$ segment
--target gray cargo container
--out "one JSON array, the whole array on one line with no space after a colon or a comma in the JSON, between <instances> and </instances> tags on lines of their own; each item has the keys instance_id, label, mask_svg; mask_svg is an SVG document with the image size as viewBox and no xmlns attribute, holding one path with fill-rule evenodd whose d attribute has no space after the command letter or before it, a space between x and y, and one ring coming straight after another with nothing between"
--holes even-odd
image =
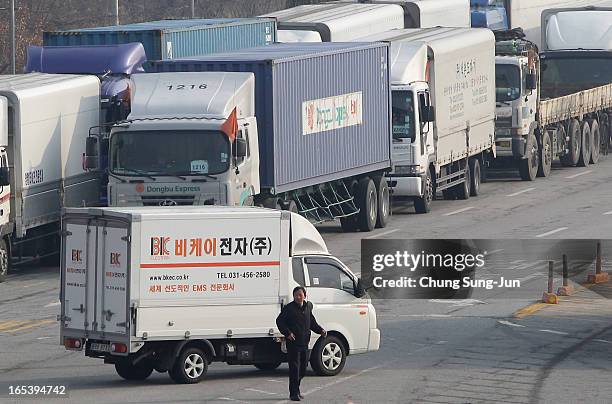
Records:
<instances>
[{"instance_id":1,"label":"gray cargo container","mask_svg":"<svg viewBox=\"0 0 612 404\"><path fill-rule=\"evenodd\" d=\"M255 113L257 118L260 149L260 171L261 185L275 194L337 180L391 167L390 91L388 69L388 45L381 43L301 43L297 44L276 44L271 46L200 57L186 60L152 62L150 70L156 72L203 72L207 71L250 72L255 73ZM361 92L362 102L361 123L305 135L303 108L306 102ZM321 116L327 112L320 109L314 112ZM318 102L319 107L326 102Z\"/></svg>"},{"instance_id":2,"label":"gray cargo container","mask_svg":"<svg viewBox=\"0 0 612 404\"><path fill-rule=\"evenodd\" d=\"M268 45L274 43L276 39L276 25L274 19L264 18L236 18L232 19L200 19L178 20L164 20L105 27L87 28L63 31L45 32L43 36L44 46L105 45L122 44L136 42L142 42L149 60L164 60L233 50L238 49Z\"/></svg>"}]
</instances>

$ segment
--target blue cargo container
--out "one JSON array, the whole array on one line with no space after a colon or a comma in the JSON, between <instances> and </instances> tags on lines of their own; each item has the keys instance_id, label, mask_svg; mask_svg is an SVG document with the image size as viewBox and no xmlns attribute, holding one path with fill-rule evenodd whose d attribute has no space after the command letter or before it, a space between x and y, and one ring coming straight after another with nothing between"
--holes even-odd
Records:
<instances>
[{"instance_id":1,"label":"blue cargo container","mask_svg":"<svg viewBox=\"0 0 612 404\"><path fill-rule=\"evenodd\" d=\"M273 19L263 18L237 19L203 19L181 20L165 20L133 24L52 32L45 32L43 36L44 46L104 45L109 45L139 42L143 44L148 60L164 60L229 51L237 49L262 46L274 43L276 39L276 24Z\"/></svg>"},{"instance_id":2,"label":"blue cargo container","mask_svg":"<svg viewBox=\"0 0 612 404\"><path fill-rule=\"evenodd\" d=\"M151 63L151 70L157 72L206 71L251 72L255 74L255 112L258 122L260 157L260 178L262 187L275 194L391 168L390 90L388 68L388 43L296 43L275 45L201 57L189 60L162 61ZM306 105L324 104L319 100L356 93L361 93L361 123L312 133L305 133Z\"/></svg>"}]
</instances>

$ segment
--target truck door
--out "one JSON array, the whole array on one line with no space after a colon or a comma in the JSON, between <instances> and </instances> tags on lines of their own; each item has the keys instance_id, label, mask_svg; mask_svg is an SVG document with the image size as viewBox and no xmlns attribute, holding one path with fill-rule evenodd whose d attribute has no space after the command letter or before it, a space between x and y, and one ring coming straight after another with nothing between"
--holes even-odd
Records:
<instances>
[{"instance_id":1,"label":"truck door","mask_svg":"<svg viewBox=\"0 0 612 404\"><path fill-rule=\"evenodd\" d=\"M330 257L312 256L303 258L303 263L307 293L307 299L313 303L314 307L313 313L321 326L329 330L337 330L343 333L349 342L351 350L368 349L369 323L367 302L354 296L356 281L343 267L341 263Z\"/></svg>"},{"instance_id":2,"label":"truck door","mask_svg":"<svg viewBox=\"0 0 612 404\"><path fill-rule=\"evenodd\" d=\"M128 230L126 225L111 222L83 219L74 219L63 224L63 241L61 269L62 277L62 329L84 331L87 336L103 338L106 333L127 334L128 324L128 295L127 291L128 279Z\"/></svg>"}]
</instances>

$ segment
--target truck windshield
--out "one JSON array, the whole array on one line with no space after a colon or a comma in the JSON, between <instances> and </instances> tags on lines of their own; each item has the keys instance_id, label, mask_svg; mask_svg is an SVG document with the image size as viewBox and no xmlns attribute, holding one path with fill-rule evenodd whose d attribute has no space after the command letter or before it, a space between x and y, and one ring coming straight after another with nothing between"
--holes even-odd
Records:
<instances>
[{"instance_id":1,"label":"truck windshield","mask_svg":"<svg viewBox=\"0 0 612 404\"><path fill-rule=\"evenodd\" d=\"M414 99L412 91L392 91L392 123L393 137L399 139L409 139L413 142L415 139L415 130Z\"/></svg>"},{"instance_id":2,"label":"truck windshield","mask_svg":"<svg viewBox=\"0 0 612 404\"><path fill-rule=\"evenodd\" d=\"M220 131L124 131L115 133L111 138L110 145L111 160L110 165L110 171L116 175L136 176L141 175L180 175L219 174L228 170L230 165L230 145L228 137Z\"/></svg>"},{"instance_id":3,"label":"truck windshield","mask_svg":"<svg viewBox=\"0 0 612 404\"><path fill-rule=\"evenodd\" d=\"M521 87L520 71L518 66L512 65L496 64L496 102L504 102L516 100L520 97Z\"/></svg>"},{"instance_id":4,"label":"truck windshield","mask_svg":"<svg viewBox=\"0 0 612 404\"><path fill-rule=\"evenodd\" d=\"M555 59L551 58L543 59L541 65L541 80L542 84L541 91L541 95L543 99L557 98L562 96L608 84L612 82L612 59L608 58L594 58L561 58Z\"/></svg>"}]
</instances>

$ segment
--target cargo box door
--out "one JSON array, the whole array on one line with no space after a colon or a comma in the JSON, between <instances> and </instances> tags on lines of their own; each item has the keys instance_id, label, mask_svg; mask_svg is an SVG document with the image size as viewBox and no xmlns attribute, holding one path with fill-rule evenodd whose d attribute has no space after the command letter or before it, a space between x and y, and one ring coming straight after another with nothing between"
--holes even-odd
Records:
<instances>
[{"instance_id":1,"label":"cargo box door","mask_svg":"<svg viewBox=\"0 0 612 404\"><path fill-rule=\"evenodd\" d=\"M113 222L106 222L99 225L97 229L98 235L97 277L99 284L97 297L96 314L98 329L101 333L128 334L127 321L128 295L127 291L128 279L128 229L121 224Z\"/></svg>"},{"instance_id":2,"label":"cargo box door","mask_svg":"<svg viewBox=\"0 0 612 404\"><path fill-rule=\"evenodd\" d=\"M87 223L66 223L64 227L64 243L62 264L62 279L63 283L62 306L63 328L86 331L91 330L94 302L93 297L95 281L91 278L95 275L95 260L90 259L90 252L93 252L95 258L95 233Z\"/></svg>"}]
</instances>

